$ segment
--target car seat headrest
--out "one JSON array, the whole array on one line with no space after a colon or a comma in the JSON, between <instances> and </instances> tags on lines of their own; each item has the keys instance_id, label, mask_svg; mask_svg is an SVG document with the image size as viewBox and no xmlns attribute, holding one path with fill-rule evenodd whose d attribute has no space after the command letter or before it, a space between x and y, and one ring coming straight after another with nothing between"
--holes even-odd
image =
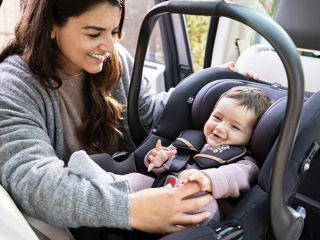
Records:
<instances>
[{"instance_id":1,"label":"car seat headrest","mask_svg":"<svg viewBox=\"0 0 320 240\"><path fill-rule=\"evenodd\" d=\"M282 97L274 102L266 111L261 118L257 124L253 133L250 146L251 151L259 163L263 162L266 158L273 145L279 134L280 129L283 118L285 113L286 105L286 97Z\"/></svg>"},{"instance_id":2,"label":"car seat headrest","mask_svg":"<svg viewBox=\"0 0 320 240\"><path fill-rule=\"evenodd\" d=\"M272 86L259 83L235 80L221 80L212 82L206 85L199 91L194 100L192 107L192 124L195 129L203 129L204 126L221 94L233 87L237 86L246 85L259 88L266 92L270 98L274 102L264 114L258 123L254 131L251 143L249 147L252 152L259 162L263 162L278 135L284 113L286 107L285 98L287 91L281 88L277 88Z\"/></svg>"},{"instance_id":3,"label":"car seat headrest","mask_svg":"<svg viewBox=\"0 0 320 240\"><path fill-rule=\"evenodd\" d=\"M238 86L244 85L244 83L240 81L215 81L206 85L199 91L194 100L192 107L192 123L194 128L199 129L203 129L203 128L215 105L221 94L222 94L228 90L233 87Z\"/></svg>"},{"instance_id":4,"label":"car seat headrest","mask_svg":"<svg viewBox=\"0 0 320 240\"><path fill-rule=\"evenodd\" d=\"M283 27L292 39L297 47L300 48L315 50L320 50L320 29L318 25L320 21L319 8L320 10L320 1L316 0L281 0L277 8L274 20L281 26Z\"/></svg>"}]
</instances>

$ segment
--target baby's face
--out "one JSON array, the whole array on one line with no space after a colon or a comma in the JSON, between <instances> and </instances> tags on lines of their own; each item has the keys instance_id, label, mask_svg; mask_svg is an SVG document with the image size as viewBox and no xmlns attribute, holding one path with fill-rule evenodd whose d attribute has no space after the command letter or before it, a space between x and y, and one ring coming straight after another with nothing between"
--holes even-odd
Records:
<instances>
[{"instance_id":1,"label":"baby's face","mask_svg":"<svg viewBox=\"0 0 320 240\"><path fill-rule=\"evenodd\" d=\"M219 101L216 105L212 113L206 123L204 127L204 133L208 144L212 147L223 145L239 145L244 146L248 145L252 135L254 126L256 122L257 117L254 111L246 109L244 106L239 106L237 100L229 98L223 97Z\"/></svg>"}]
</instances>

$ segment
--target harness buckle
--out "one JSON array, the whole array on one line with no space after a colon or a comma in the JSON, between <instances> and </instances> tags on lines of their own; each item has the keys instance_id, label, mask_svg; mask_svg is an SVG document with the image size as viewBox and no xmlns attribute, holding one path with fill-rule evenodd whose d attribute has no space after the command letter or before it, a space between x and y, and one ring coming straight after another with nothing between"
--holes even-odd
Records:
<instances>
[{"instance_id":1,"label":"harness buckle","mask_svg":"<svg viewBox=\"0 0 320 240\"><path fill-rule=\"evenodd\" d=\"M176 187L178 183L178 178L176 176L172 175L168 175L165 180L164 185L165 186L169 184L173 185L172 186L172 187Z\"/></svg>"}]
</instances>

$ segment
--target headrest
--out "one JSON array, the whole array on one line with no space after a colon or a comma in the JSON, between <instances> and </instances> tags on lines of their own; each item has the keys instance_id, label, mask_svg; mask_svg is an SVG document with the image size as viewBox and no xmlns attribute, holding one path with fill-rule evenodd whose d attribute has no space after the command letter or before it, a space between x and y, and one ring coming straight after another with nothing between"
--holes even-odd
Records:
<instances>
[{"instance_id":1,"label":"headrest","mask_svg":"<svg viewBox=\"0 0 320 240\"><path fill-rule=\"evenodd\" d=\"M212 82L204 86L198 93L195 98L194 102L192 106L192 122L193 126L197 129L203 129L203 128L215 105L221 94L222 94L228 90L233 87L238 86L244 85L243 81L233 81L227 80L229 81L218 81Z\"/></svg>"},{"instance_id":2,"label":"headrest","mask_svg":"<svg viewBox=\"0 0 320 240\"><path fill-rule=\"evenodd\" d=\"M286 172L285 187L286 200L294 191L293 190L296 186L298 179L304 176L301 171L302 162L306 160L306 158L309 154L315 143L320 143L320 126L319 122L320 116L320 108L319 104L320 100L320 91L305 99L305 100L301 115L299 126L296 138L288 164ZM270 184L272 168L272 165L275 159L275 156L277 144L275 144L269 154L263 166L260 171L258 182L260 186L263 190L268 192L270 189ZM257 140L256 144L259 144L259 140ZM264 136L268 137L269 133ZM315 158L313 161L318 159Z\"/></svg>"},{"instance_id":3,"label":"headrest","mask_svg":"<svg viewBox=\"0 0 320 240\"><path fill-rule=\"evenodd\" d=\"M319 12L320 6L320 0L281 0L277 8L276 13L274 20L281 26L285 29L294 42L298 48L302 48L314 50L320 50L320 30L319 26L320 18Z\"/></svg>"},{"instance_id":4,"label":"headrest","mask_svg":"<svg viewBox=\"0 0 320 240\"><path fill-rule=\"evenodd\" d=\"M249 147L253 154L258 160L259 162L263 162L279 133L279 131L286 106L286 100L287 91L282 88L278 88L272 85L243 81L223 80L209 83L200 90L195 98L192 108L192 122L194 127L198 129L203 129L204 126L221 94L233 87L238 86L245 85L259 88L265 92L274 102L264 114L258 123L254 131L251 143Z\"/></svg>"},{"instance_id":5,"label":"headrest","mask_svg":"<svg viewBox=\"0 0 320 240\"><path fill-rule=\"evenodd\" d=\"M263 162L266 158L275 141L279 134L282 121L285 113L286 105L286 97L282 97L274 102L266 111L258 123L253 133L250 146L251 151L253 155L254 155L258 162Z\"/></svg>"},{"instance_id":6,"label":"headrest","mask_svg":"<svg viewBox=\"0 0 320 240\"><path fill-rule=\"evenodd\" d=\"M199 91L194 100L192 107L192 123L194 128L199 129L203 129L203 128L215 105L221 94L222 94L231 88L237 86L241 86L245 85L258 88L264 91L269 96L272 101L274 101L282 97L287 95L287 90L283 87L270 84L263 82L263 85L260 81L254 82L250 82L243 80L216 80L218 81L211 82L206 85Z\"/></svg>"},{"instance_id":7,"label":"headrest","mask_svg":"<svg viewBox=\"0 0 320 240\"><path fill-rule=\"evenodd\" d=\"M280 58L276 52L271 50L269 46L265 44L258 44L250 47L243 51L237 60L236 65L237 69L250 69L250 71L257 73L260 79L262 79L267 82L280 84L285 87L288 86L287 80L287 76L286 71ZM320 89L318 78L320 74L320 58L311 57L307 56L300 56L304 71L305 86L305 90L313 92L319 91Z\"/></svg>"}]
</instances>

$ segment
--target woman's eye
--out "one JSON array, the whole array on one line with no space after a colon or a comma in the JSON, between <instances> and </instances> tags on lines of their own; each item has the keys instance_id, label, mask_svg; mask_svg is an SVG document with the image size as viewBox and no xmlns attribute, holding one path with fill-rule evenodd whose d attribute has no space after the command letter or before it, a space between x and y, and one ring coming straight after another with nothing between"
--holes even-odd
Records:
<instances>
[{"instance_id":1,"label":"woman's eye","mask_svg":"<svg viewBox=\"0 0 320 240\"><path fill-rule=\"evenodd\" d=\"M114 31L113 33L112 31L112 36L119 35L119 31Z\"/></svg>"},{"instance_id":2,"label":"woman's eye","mask_svg":"<svg viewBox=\"0 0 320 240\"><path fill-rule=\"evenodd\" d=\"M96 33L98 34L88 34L88 36L92 38L96 38L100 36L100 33Z\"/></svg>"}]
</instances>

